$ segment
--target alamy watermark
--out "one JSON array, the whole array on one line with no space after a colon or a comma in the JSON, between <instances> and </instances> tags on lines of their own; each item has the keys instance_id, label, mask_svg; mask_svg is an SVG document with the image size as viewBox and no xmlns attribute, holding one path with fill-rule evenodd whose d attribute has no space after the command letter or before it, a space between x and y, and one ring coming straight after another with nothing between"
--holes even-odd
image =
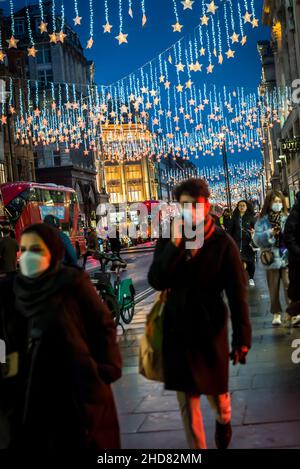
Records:
<instances>
[{"instance_id":1,"label":"alamy watermark","mask_svg":"<svg viewBox=\"0 0 300 469\"><path fill-rule=\"evenodd\" d=\"M188 249L198 249L202 247L204 242L205 210L205 204L201 203L186 203L182 205L177 203L158 202L156 203L142 203L100 204L97 208L97 215L99 220L97 226L97 234L101 239L121 237L120 238L128 237L132 239L163 238L181 239L185 241L185 247Z\"/></svg>"},{"instance_id":2,"label":"alamy watermark","mask_svg":"<svg viewBox=\"0 0 300 469\"><path fill-rule=\"evenodd\" d=\"M291 345L295 350L292 352L291 359L294 364L299 364L300 362L300 339L294 339Z\"/></svg>"},{"instance_id":3,"label":"alamy watermark","mask_svg":"<svg viewBox=\"0 0 300 469\"><path fill-rule=\"evenodd\" d=\"M0 339L0 364L5 364L6 362L6 346L5 341Z\"/></svg>"}]
</instances>

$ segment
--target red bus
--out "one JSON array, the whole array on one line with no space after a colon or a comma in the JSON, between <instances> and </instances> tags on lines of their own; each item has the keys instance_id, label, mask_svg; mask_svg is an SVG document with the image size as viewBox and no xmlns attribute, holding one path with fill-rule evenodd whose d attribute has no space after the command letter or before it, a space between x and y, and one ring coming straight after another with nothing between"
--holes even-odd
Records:
<instances>
[{"instance_id":1,"label":"red bus","mask_svg":"<svg viewBox=\"0 0 300 469\"><path fill-rule=\"evenodd\" d=\"M41 184L33 182L15 182L0 184L0 191L4 208L6 220L14 230L17 242L20 241L21 234L25 227L31 224L42 222L46 215L53 214L60 220L62 230L69 235L78 257L84 253L86 249L86 245L83 231L80 226L80 208L75 190L66 187L53 184ZM5 218L1 217L3 223Z\"/></svg>"}]
</instances>

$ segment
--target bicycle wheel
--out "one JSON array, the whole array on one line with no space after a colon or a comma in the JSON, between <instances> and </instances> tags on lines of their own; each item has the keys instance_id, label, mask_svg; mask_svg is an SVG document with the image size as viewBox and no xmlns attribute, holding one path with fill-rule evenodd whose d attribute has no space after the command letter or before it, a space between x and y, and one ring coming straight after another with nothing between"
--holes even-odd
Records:
<instances>
[{"instance_id":1,"label":"bicycle wheel","mask_svg":"<svg viewBox=\"0 0 300 469\"><path fill-rule=\"evenodd\" d=\"M124 323L128 325L129 324L130 324L133 318L135 310L135 306L134 304L129 308L125 309L121 309L120 313L121 315L121 317Z\"/></svg>"},{"instance_id":2,"label":"bicycle wheel","mask_svg":"<svg viewBox=\"0 0 300 469\"><path fill-rule=\"evenodd\" d=\"M110 295L104 295L103 298L104 301L108 307L112 314L115 322L117 324L121 323L120 322L120 310L119 305L115 297L114 297Z\"/></svg>"}]
</instances>

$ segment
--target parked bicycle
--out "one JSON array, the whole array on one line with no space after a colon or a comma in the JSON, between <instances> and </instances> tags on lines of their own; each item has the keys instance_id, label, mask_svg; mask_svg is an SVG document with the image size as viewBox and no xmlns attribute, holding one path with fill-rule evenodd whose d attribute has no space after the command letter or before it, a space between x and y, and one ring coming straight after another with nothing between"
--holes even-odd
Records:
<instances>
[{"instance_id":1,"label":"parked bicycle","mask_svg":"<svg viewBox=\"0 0 300 469\"><path fill-rule=\"evenodd\" d=\"M101 252L103 253L99 253L99 257L101 268L100 272L91 273L91 279L95 287L110 310L117 324L122 326L121 321L126 324L130 324L133 318L135 309L135 289L131 278L121 280L121 270L127 268L127 263L119 257L115 255L111 255ZM111 262L111 272L107 271L107 267ZM111 278L113 273L115 277L113 283Z\"/></svg>"}]
</instances>

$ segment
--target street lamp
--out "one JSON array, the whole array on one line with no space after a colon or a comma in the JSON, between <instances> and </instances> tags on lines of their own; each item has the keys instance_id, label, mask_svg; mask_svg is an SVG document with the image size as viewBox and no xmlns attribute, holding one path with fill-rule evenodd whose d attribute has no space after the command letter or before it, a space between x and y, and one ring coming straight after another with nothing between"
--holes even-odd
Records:
<instances>
[{"instance_id":1,"label":"street lamp","mask_svg":"<svg viewBox=\"0 0 300 469\"><path fill-rule=\"evenodd\" d=\"M221 133L219 135L220 140L224 141L223 142L222 146L223 166L224 170L225 178L226 191L227 205L231 213L232 209L232 206L231 193L229 175L228 162L226 144L225 134Z\"/></svg>"}]
</instances>

